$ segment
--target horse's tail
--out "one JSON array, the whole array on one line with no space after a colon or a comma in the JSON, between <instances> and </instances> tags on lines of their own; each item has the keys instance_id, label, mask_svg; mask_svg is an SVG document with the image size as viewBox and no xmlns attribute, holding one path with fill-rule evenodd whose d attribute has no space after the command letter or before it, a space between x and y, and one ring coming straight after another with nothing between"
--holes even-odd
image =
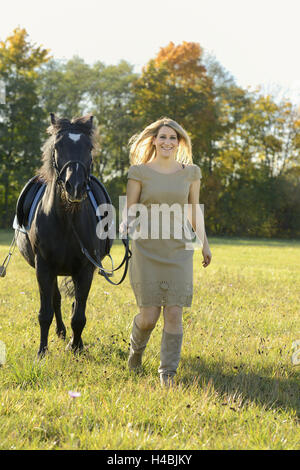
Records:
<instances>
[{"instance_id":1,"label":"horse's tail","mask_svg":"<svg viewBox=\"0 0 300 470\"><path fill-rule=\"evenodd\" d=\"M74 298L75 294L75 289L73 281L71 277L64 277L61 282L60 287L60 291L66 296L72 298Z\"/></svg>"}]
</instances>

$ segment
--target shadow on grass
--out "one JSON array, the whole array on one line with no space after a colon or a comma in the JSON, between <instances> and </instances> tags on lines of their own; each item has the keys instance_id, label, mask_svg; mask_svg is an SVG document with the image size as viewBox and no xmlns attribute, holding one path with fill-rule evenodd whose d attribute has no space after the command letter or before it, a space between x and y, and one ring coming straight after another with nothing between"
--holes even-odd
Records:
<instances>
[{"instance_id":1,"label":"shadow on grass","mask_svg":"<svg viewBox=\"0 0 300 470\"><path fill-rule=\"evenodd\" d=\"M199 356L187 356L181 358L178 374L175 381L185 387L197 387L200 393L206 390L213 395L214 391L218 396L222 406L229 406L234 411L238 411L240 407L252 403L267 410L281 410L292 411L299 423L300 419L300 396L299 377L295 376L290 378L276 377L272 376L274 372L271 367L262 368L259 372L251 371L245 371L243 365L236 366L232 364L211 360L207 362ZM125 380L124 371L128 371L127 364L129 352L129 342L121 333L102 338L95 338L95 341L84 343L84 348L82 354L75 354L70 351L65 351L66 342L62 341L60 349L51 353L51 345L49 353L55 355L69 354L75 362L85 363L98 368L106 373L106 366L115 365L120 373L114 373L115 381ZM154 363L145 357L143 362L144 366L138 374L132 373L128 375L136 378L154 376L159 381L157 370L159 358ZM19 383L26 384L31 387L39 383L40 376L36 374L35 368L27 367L26 376L17 377Z\"/></svg>"},{"instance_id":2,"label":"shadow on grass","mask_svg":"<svg viewBox=\"0 0 300 470\"><path fill-rule=\"evenodd\" d=\"M267 409L289 409L294 411L298 419L300 419L300 391L298 378L279 378L271 377L272 371L268 368L262 369L261 373L249 372L243 371L243 366L231 366L233 372L224 371L224 364L218 361L207 363L198 356L193 358L192 356L181 359L181 381L183 385L188 386L196 384L201 389L206 386L210 386L221 396L223 396L225 401L227 397L238 397L244 403L250 401L263 406Z\"/></svg>"},{"instance_id":3,"label":"shadow on grass","mask_svg":"<svg viewBox=\"0 0 300 470\"><path fill-rule=\"evenodd\" d=\"M83 334L83 343L84 347L82 352L76 357L84 358L89 362L93 362L96 364L111 364L115 360L120 361L120 364L127 363L127 360L129 352L129 344L124 337L120 334L110 335L106 339L100 338L102 339L97 338L96 341L88 342L84 342L84 332Z\"/></svg>"}]
</instances>

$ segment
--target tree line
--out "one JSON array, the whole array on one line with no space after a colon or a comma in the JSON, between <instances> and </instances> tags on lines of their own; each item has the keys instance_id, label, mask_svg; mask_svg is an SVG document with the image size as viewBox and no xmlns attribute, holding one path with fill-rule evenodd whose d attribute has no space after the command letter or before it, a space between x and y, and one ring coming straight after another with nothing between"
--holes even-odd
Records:
<instances>
[{"instance_id":1,"label":"tree line","mask_svg":"<svg viewBox=\"0 0 300 470\"><path fill-rule=\"evenodd\" d=\"M22 187L40 165L41 147L47 137L46 130L49 124L49 112L55 112L58 116L70 118L89 113L94 114L95 140L93 171L105 184L116 207L119 195L124 195L126 190L126 176L129 165L128 139L152 121L164 116L177 120L188 132L192 141L194 162L202 169L201 200L205 208L206 229L209 235L217 235L296 238L300 236L300 110L288 100L277 101L274 96L263 94L259 89L251 92L238 86L232 76L214 57L207 54L198 43L187 42L177 45L171 42L160 50L139 72L134 71L134 66L124 60L115 65L106 65L100 61L89 65L79 56L63 61L51 57L50 51L31 42L25 29L17 27L8 38L0 43L0 82L4 84L5 98L0 106L0 227L10 227L13 219L17 197Z\"/></svg>"}]
</instances>

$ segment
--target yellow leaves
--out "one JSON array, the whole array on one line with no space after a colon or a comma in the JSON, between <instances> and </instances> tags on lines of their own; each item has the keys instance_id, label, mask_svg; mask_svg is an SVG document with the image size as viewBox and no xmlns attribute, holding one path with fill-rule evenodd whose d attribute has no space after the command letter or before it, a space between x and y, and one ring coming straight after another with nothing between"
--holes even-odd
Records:
<instances>
[{"instance_id":1,"label":"yellow leaves","mask_svg":"<svg viewBox=\"0 0 300 470\"><path fill-rule=\"evenodd\" d=\"M199 43L189 42L183 41L183 43L177 46L171 41L166 47L162 47L154 60L154 65L158 68L165 65L168 70L170 79L174 82L180 82L187 85L187 84L194 85L202 76L206 74L206 69L201 63L203 51Z\"/></svg>"},{"instance_id":2,"label":"yellow leaves","mask_svg":"<svg viewBox=\"0 0 300 470\"><path fill-rule=\"evenodd\" d=\"M175 46L174 42L170 42L166 47L162 47L155 60L156 64L158 65L162 62L167 61L175 67L179 68L181 64L185 63L187 65L192 63L196 65L201 58L203 52L199 43L189 42L183 41L182 45Z\"/></svg>"},{"instance_id":3,"label":"yellow leaves","mask_svg":"<svg viewBox=\"0 0 300 470\"><path fill-rule=\"evenodd\" d=\"M299 128L300 130L300 119L296 119L294 123L295 130L296 129L298 129Z\"/></svg>"},{"instance_id":4,"label":"yellow leaves","mask_svg":"<svg viewBox=\"0 0 300 470\"><path fill-rule=\"evenodd\" d=\"M21 74L26 74L32 72L37 67L43 63L48 61L50 58L48 49L44 49L40 46L36 46L30 43L28 39L28 35L25 29L19 27L14 30L12 35L8 36L6 40L0 42L0 55L1 59L0 68L0 72L5 71L10 68L13 68Z\"/></svg>"}]
</instances>

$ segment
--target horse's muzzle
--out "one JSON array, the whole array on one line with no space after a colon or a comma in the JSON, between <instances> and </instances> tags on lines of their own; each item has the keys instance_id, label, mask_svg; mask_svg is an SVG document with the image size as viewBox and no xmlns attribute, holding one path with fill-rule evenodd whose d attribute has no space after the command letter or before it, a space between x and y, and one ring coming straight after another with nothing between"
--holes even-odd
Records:
<instances>
[{"instance_id":1,"label":"horse's muzzle","mask_svg":"<svg viewBox=\"0 0 300 470\"><path fill-rule=\"evenodd\" d=\"M79 183L76 180L75 184L70 183L71 178L69 180L65 181L64 185L64 189L67 200L70 203L79 203L83 201L87 196L87 183L85 180Z\"/></svg>"},{"instance_id":2,"label":"horse's muzzle","mask_svg":"<svg viewBox=\"0 0 300 470\"><path fill-rule=\"evenodd\" d=\"M68 203L71 204L79 204L84 201L87 197L87 192L86 190L79 195L73 195L71 194L64 188L65 197Z\"/></svg>"}]
</instances>

